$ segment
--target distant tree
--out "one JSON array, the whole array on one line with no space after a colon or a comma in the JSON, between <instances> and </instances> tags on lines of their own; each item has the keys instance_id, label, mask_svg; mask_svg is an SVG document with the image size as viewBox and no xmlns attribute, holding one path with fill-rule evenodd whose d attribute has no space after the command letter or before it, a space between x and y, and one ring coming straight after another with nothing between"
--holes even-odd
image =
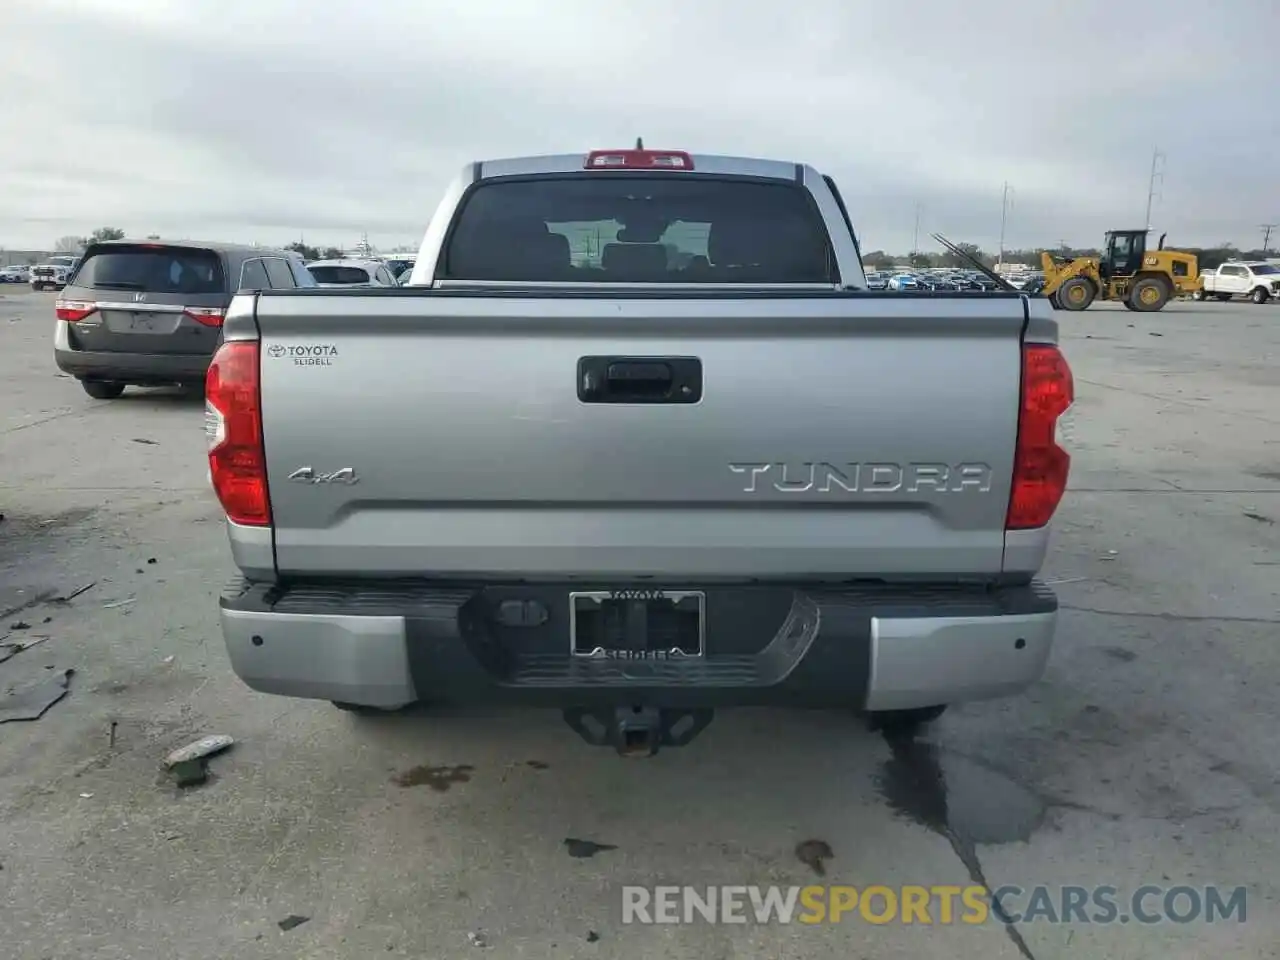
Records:
<instances>
[{"instance_id":1,"label":"distant tree","mask_svg":"<svg viewBox=\"0 0 1280 960\"><path fill-rule=\"evenodd\" d=\"M151 234L146 239L154 241L162 239L159 234Z\"/></svg>"},{"instance_id":2,"label":"distant tree","mask_svg":"<svg viewBox=\"0 0 1280 960\"><path fill-rule=\"evenodd\" d=\"M100 227L91 233L90 242L98 242L124 239L125 233L122 229L115 227Z\"/></svg>"},{"instance_id":3,"label":"distant tree","mask_svg":"<svg viewBox=\"0 0 1280 960\"><path fill-rule=\"evenodd\" d=\"M965 258L947 250L939 256L939 265L950 267L971 266ZM957 248L984 263L989 263L990 259L981 250L976 244L968 243L956 243Z\"/></svg>"},{"instance_id":4,"label":"distant tree","mask_svg":"<svg viewBox=\"0 0 1280 960\"><path fill-rule=\"evenodd\" d=\"M83 249L85 242L84 237L74 236L64 236L55 242L55 252L62 253L78 253Z\"/></svg>"},{"instance_id":5,"label":"distant tree","mask_svg":"<svg viewBox=\"0 0 1280 960\"><path fill-rule=\"evenodd\" d=\"M329 247L324 249L322 256L318 259L342 259L345 255L344 251L335 247Z\"/></svg>"},{"instance_id":6,"label":"distant tree","mask_svg":"<svg viewBox=\"0 0 1280 960\"><path fill-rule=\"evenodd\" d=\"M296 252L306 260L317 260L322 258L318 248L308 245L300 241L296 241L287 245L285 249Z\"/></svg>"},{"instance_id":7,"label":"distant tree","mask_svg":"<svg viewBox=\"0 0 1280 960\"><path fill-rule=\"evenodd\" d=\"M934 257L927 253L917 251L910 254L907 259L910 265L916 269L926 269L934 266Z\"/></svg>"}]
</instances>

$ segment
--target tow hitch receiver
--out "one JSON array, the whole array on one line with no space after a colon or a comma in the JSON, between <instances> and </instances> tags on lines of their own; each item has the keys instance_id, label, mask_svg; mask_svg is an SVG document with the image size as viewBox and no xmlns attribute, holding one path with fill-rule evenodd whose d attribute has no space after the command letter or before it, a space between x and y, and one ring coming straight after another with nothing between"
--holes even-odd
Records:
<instances>
[{"instance_id":1,"label":"tow hitch receiver","mask_svg":"<svg viewBox=\"0 0 1280 960\"><path fill-rule=\"evenodd\" d=\"M596 746L614 746L620 755L628 757L646 757L654 755L662 746L677 747L687 745L710 724L715 711L708 709L682 709L649 707L636 705L613 708L567 708L562 712L566 721L586 742Z\"/></svg>"}]
</instances>

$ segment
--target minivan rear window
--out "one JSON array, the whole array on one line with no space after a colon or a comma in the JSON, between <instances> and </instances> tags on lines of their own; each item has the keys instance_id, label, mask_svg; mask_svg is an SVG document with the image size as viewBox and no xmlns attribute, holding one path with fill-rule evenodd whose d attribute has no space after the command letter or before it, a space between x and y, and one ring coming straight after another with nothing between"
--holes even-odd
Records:
<instances>
[{"instance_id":1,"label":"minivan rear window","mask_svg":"<svg viewBox=\"0 0 1280 960\"><path fill-rule=\"evenodd\" d=\"M318 283L325 284L339 284L350 285L370 283L370 275L365 269L358 267L329 265L331 266L307 266L309 271Z\"/></svg>"},{"instance_id":2,"label":"minivan rear window","mask_svg":"<svg viewBox=\"0 0 1280 960\"><path fill-rule=\"evenodd\" d=\"M838 278L825 226L809 192L801 184L752 178L684 174L648 175L593 172L577 175L494 180L475 187L463 203L445 249L443 279L514 282L676 283L732 283L767 284L834 283Z\"/></svg>"},{"instance_id":3,"label":"minivan rear window","mask_svg":"<svg viewBox=\"0 0 1280 960\"><path fill-rule=\"evenodd\" d=\"M195 248L168 246L136 246L114 245L108 248L90 249L86 254L74 278L74 286L92 289L141 291L160 294L220 294L227 291L220 257L212 251Z\"/></svg>"}]
</instances>

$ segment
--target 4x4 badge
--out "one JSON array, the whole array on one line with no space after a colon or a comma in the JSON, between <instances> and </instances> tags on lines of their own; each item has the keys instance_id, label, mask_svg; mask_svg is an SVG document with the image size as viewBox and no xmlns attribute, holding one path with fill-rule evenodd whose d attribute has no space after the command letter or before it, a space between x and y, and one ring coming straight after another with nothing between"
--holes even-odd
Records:
<instances>
[{"instance_id":1,"label":"4x4 badge","mask_svg":"<svg viewBox=\"0 0 1280 960\"><path fill-rule=\"evenodd\" d=\"M141 302L145 301L146 297L146 292L139 292L134 294L134 302Z\"/></svg>"}]
</instances>

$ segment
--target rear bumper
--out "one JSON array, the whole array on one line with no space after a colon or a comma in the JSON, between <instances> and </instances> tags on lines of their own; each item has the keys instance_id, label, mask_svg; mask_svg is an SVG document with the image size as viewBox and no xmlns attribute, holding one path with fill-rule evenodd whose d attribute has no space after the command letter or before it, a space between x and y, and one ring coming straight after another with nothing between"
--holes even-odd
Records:
<instances>
[{"instance_id":1,"label":"rear bumper","mask_svg":"<svg viewBox=\"0 0 1280 960\"><path fill-rule=\"evenodd\" d=\"M161 354L137 354L131 353L82 351L55 346L55 364L64 372L79 378L110 380L141 384L164 384L203 381L211 359L209 355Z\"/></svg>"},{"instance_id":2,"label":"rear bumper","mask_svg":"<svg viewBox=\"0 0 1280 960\"><path fill-rule=\"evenodd\" d=\"M686 660L591 660L570 656L564 598L570 588L545 586L475 587L414 582L360 583L338 581L286 587L236 580L220 599L222 627L233 671L251 688L266 693L392 708L419 701L592 707L634 703L673 708L760 705L894 710L993 698L1017 693L1042 677L1058 618L1056 595L1044 584L992 589L943 586L841 588L837 587L707 587L706 657ZM535 598L548 612L545 623L531 630L498 626L491 615L498 599Z\"/></svg>"}]
</instances>

